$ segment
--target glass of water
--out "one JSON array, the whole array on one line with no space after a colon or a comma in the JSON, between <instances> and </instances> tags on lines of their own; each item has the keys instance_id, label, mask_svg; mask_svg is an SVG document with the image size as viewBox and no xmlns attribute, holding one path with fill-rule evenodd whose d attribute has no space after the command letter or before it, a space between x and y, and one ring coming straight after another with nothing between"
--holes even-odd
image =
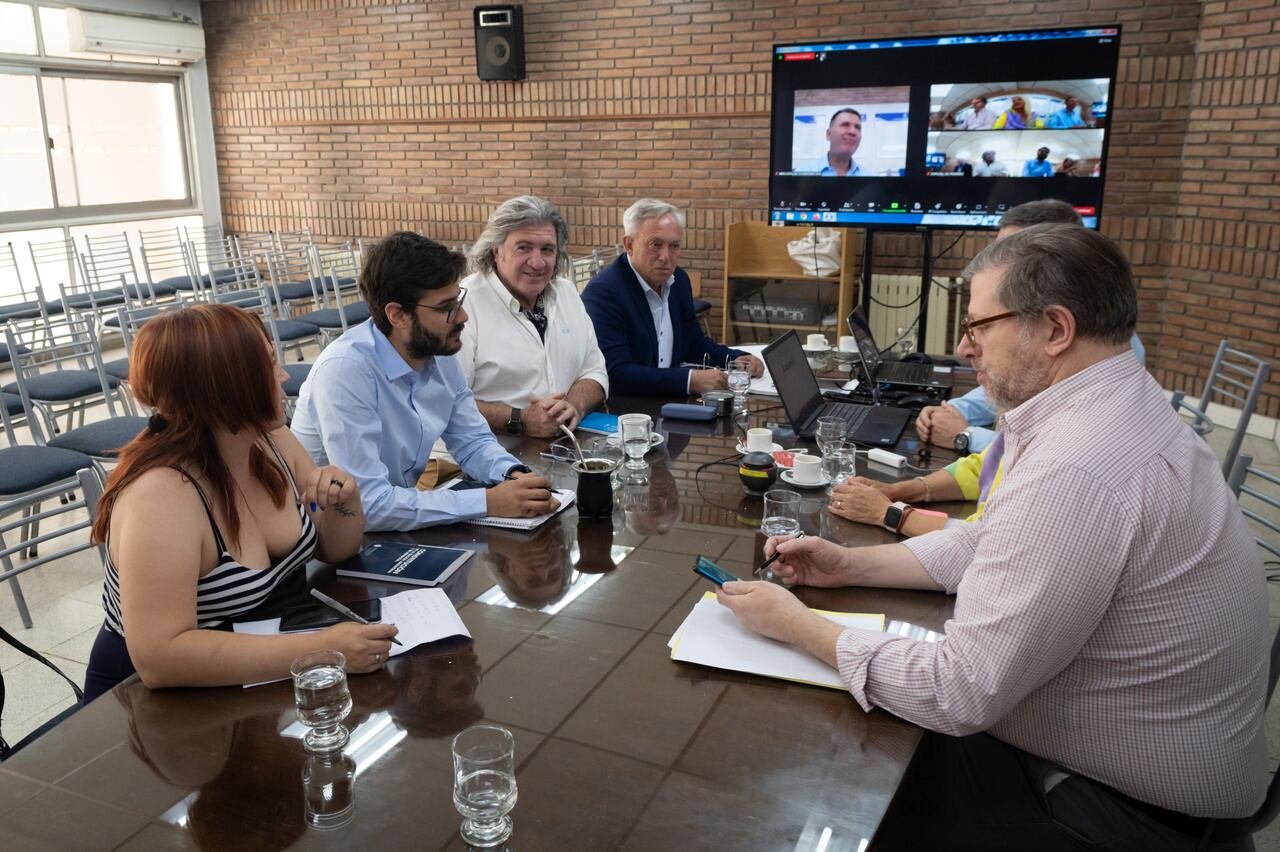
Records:
<instances>
[{"instance_id":1,"label":"glass of water","mask_svg":"<svg viewBox=\"0 0 1280 852\"><path fill-rule=\"evenodd\" d=\"M815 440L821 452L825 450L826 443L833 440L842 440L847 432L847 426L842 418L833 416L818 418L815 434Z\"/></svg>"},{"instance_id":2,"label":"glass of water","mask_svg":"<svg viewBox=\"0 0 1280 852\"><path fill-rule=\"evenodd\" d=\"M463 817L460 834L463 840L472 846L486 848L504 844L512 835L512 821L508 815L516 803L517 789L514 768L514 739L512 733L499 725L474 725L456 735L452 742L454 774L454 805Z\"/></svg>"},{"instance_id":3,"label":"glass of water","mask_svg":"<svg viewBox=\"0 0 1280 852\"><path fill-rule=\"evenodd\" d=\"M733 365L728 373L728 387L734 396L734 412L740 412L746 410L748 392L750 385L750 375L749 370Z\"/></svg>"},{"instance_id":4,"label":"glass of water","mask_svg":"<svg viewBox=\"0 0 1280 852\"><path fill-rule=\"evenodd\" d=\"M856 454L856 445L851 442L839 440L827 441L823 449L822 460L822 472L830 484L827 493L831 493L835 486L853 474L855 468Z\"/></svg>"},{"instance_id":5,"label":"glass of water","mask_svg":"<svg viewBox=\"0 0 1280 852\"><path fill-rule=\"evenodd\" d=\"M644 459L651 447L650 428L650 422L647 417L639 418L622 417L619 421L619 425L623 449L627 458L626 467L631 470L640 470L646 467Z\"/></svg>"},{"instance_id":6,"label":"glass of water","mask_svg":"<svg viewBox=\"0 0 1280 852\"><path fill-rule=\"evenodd\" d=\"M794 535L800 532L799 511L801 499L800 494L789 490L775 489L764 493L764 510L761 530L767 536Z\"/></svg>"},{"instance_id":7,"label":"glass of water","mask_svg":"<svg viewBox=\"0 0 1280 852\"><path fill-rule=\"evenodd\" d=\"M294 685L296 709L299 721L310 728L303 738L304 748L313 753L329 753L340 749L347 743L348 731L341 723L350 713L352 701L347 682L344 655L337 651L316 651L298 658L291 664L291 673Z\"/></svg>"},{"instance_id":8,"label":"glass of water","mask_svg":"<svg viewBox=\"0 0 1280 852\"><path fill-rule=\"evenodd\" d=\"M908 327L898 327L896 341L895 349L899 356L905 355L914 352L916 347L916 342L914 334L914 326Z\"/></svg>"}]
</instances>

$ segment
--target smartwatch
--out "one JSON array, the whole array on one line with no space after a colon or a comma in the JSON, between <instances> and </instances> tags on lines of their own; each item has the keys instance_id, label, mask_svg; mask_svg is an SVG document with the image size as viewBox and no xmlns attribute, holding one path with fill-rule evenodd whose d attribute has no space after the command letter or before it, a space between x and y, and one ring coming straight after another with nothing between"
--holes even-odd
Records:
<instances>
[{"instance_id":1,"label":"smartwatch","mask_svg":"<svg viewBox=\"0 0 1280 852\"><path fill-rule=\"evenodd\" d=\"M521 417L521 409L512 406L511 414L506 426L506 430L509 435L520 435L523 430L523 425Z\"/></svg>"},{"instance_id":2,"label":"smartwatch","mask_svg":"<svg viewBox=\"0 0 1280 852\"><path fill-rule=\"evenodd\" d=\"M883 522L883 526L888 530L895 533L899 532L903 519L904 512L908 507L907 503L899 501L891 504L886 511Z\"/></svg>"},{"instance_id":3,"label":"smartwatch","mask_svg":"<svg viewBox=\"0 0 1280 852\"><path fill-rule=\"evenodd\" d=\"M509 477L515 472L519 472L528 474L532 474L534 470L523 464L518 464L513 466L506 471L506 476Z\"/></svg>"},{"instance_id":4,"label":"smartwatch","mask_svg":"<svg viewBox=\"0 0 1280 852\"><path fill-rule=\"evenodd\" d=\"M966 430L957 434L954 439L953 446L954 450L961 453L968 453L971 441L971 434L970 430Z\"/></svg>"}]
</instances>

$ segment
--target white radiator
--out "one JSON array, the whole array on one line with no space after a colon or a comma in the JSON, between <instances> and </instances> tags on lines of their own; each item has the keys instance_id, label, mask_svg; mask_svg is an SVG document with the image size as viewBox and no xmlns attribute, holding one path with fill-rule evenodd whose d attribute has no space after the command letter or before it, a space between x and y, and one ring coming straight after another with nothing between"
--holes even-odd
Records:
<instances>
[{"instance_id":1,"label":"white radiator","mask_svg":"<svg viewBox=\"0 0 1280 852\"><path fill-rule=\"evenodd\" d=\"M919 275L875 274L872 279L871 293L874 300L870 307L869 323L878 345L883 348L890 348L898 337L898 329L911 326L919 313L918 299L921 280ZM924 352L949 355L954 347L948 341L957 340L959 311L955 312L957 327L949 330L947 326L950 302L959 298L958 294L950 293L935 285L929 295ZM959 279L934 277L939 284L958 289ZM902 305L906 307L888 308L884 305ZM910 339L915 340L916 333L913 328Z\"/></svg>"}]
</instances>

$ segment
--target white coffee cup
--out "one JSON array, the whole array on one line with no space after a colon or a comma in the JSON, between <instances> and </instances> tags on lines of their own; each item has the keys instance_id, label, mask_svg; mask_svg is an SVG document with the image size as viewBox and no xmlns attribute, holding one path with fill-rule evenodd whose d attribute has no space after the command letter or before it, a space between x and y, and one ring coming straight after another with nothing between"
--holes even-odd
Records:
<instances>
[{"instance_id":1,"label":"white coffee cup","mask_svg":"<svg viewBox=\"0 0 1280 852\"><path fill-rule=\"evenodd\" d=\"M806 348L813 350L826 350L830 348L827 338L822 334L809 334L807 337L807 343Z\"/></svg>"},{"instance_id":2,"label":"white coffee cup","mask_svg":"<svg viewBox=\"0 0 1280 852\"><path fill-rule=\"evenodd\" d=\"M794 455L792 471L792 477L796 483L808 485L815 485L821 482L822 475L821 470L822 460L818 455Z\"/></svg>"},{"instance_id":3,"label":"white coffee cup","mask_svg":"<svg viewBox=\"0 0 1280 852\"><path fill-rule=\"evenodd\" d=\"M746 447L748 452L771 452L773 447L772 434L771 430L766 428L753 428L747 430Z\"/></svg>"},{"instance_id":4,"label":"white coffee cup","mask_svg":"<svg viewBox=\"0 0 1280 852\"><path fill-rule=\"evenodd\" d=\"M839 349L843 352L857 352L857 345L856 338L852 336L841 336L839 339Z\"/></svg>"}]
</instances>

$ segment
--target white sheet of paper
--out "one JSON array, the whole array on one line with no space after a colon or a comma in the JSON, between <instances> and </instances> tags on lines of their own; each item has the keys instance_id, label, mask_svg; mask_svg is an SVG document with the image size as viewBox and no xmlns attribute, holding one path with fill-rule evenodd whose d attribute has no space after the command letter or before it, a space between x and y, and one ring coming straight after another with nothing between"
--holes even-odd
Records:
<instances>
[{"instance_id":1,"label":"white sheet of paper","mask_svg":"<svg viewBox=\"0 0 1280 852\"><path fill-rule=\"evenodd\" d=\"M837 671L806 653L783 643L762 637L745 628L731 611L718 603L713 592L708 592L698 602L669 642L674 660L840 689L845 689ZM837 624L881 632L884 628L884 615L852 613L817 612Z\"/></svg>"},{"instance_id":2,"label":"white sheet of paper","mask_svg":"<svg viewBox=\"0 0 1280 852\"><path fill-rule=\"evenodd\" d=\"M398 639L403 646L392 645L388 656L396 656L417 646L453 636L471 636L446 593L440 588L424 588L405 591L382 599L382 623L393 624L399 628ZM280 635L280 618L233 624L234 632L247 635ZM245 688L275 681L265 681L246 685Z\"/></svg>"},{"instance_id":3,"label":"white sheet of paper","mask_svg":"<svg viewBox=\"0 0 1280 852\"><path fill-rule=\"evenodd\" d=\"M751 379L749 394L777 397L778 393L766 365L763 373L760 377ZM731 347L755 356L763 361L763 351L768 344L745 344Z\"/></svg>"}]
</instances>

